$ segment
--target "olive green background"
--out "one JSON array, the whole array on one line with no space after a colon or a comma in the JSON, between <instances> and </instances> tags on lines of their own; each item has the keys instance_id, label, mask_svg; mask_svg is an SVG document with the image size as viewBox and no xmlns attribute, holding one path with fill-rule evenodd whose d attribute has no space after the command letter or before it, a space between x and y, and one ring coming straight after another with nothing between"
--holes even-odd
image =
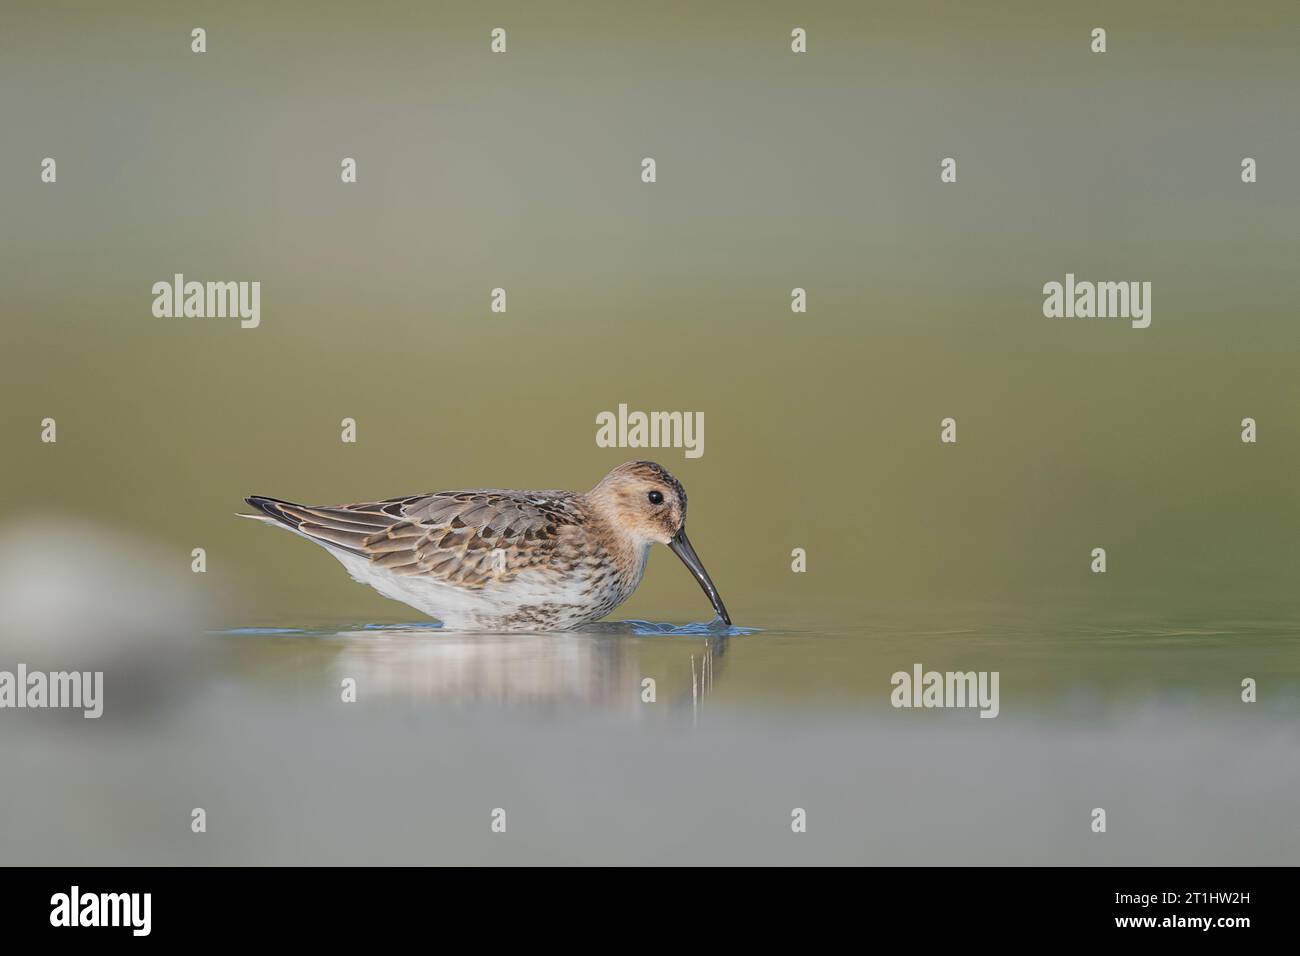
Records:
<instances>
[{"instance_id":1,"label":"olive green background","mask_svg":"<svg viewBox=\"0 0 1300 956\"><path fill-rule=\"evenodd\" d=\"M106 671L105 714L0 713L0 860L21 863L1295 863L1300 686L1297 320L1300 187L1300 8L1294 2L900 3L4 3L0 12L0 663ZM233 516L251 492L326 504L460 487L589 488L616 463L651 453L689 488L691 538L745 635L459 635L411 626L421 615L358 585L319 547ZM1000 716L891 708L891 673L914 667L1000 673ZM618 407L705 413L705 454L596 448L595 416ZM1087 281L1151 281L1154 321L1044 319L1042 286L1070 272ZM155 319L151 286L180 272L193 281L261 281L261 328L226 319ZM710 607L685 568L658 547L639 592L612 617L678 624L708 619ZM509 837L489 832L491 808L509 807ZM791 837L790 807L809 808L809 833ZM189 832L193 806L209 810L208 836ZM939 443L942 418L958 420L958 444ZM808 290L808 314L790 313L791 288ZM1093 27L1108 30L1108 53L1088 52ZM492 288L508 289L509 312L489 312ZM508 54L488 51L495 26L508 29ZM808 30L808 54L789 52L793 27ZM1111 833L1091 833L1095 806L1108 809ZM358 160L359 183L340 183L342 158ZM342 418L357 419L358 444L338 440ZM1108 549L1108 573L1089 573L1094 547ZM208 30L208 53L189 52L193 27ZM1242 418L1258 420L1259 443L1240 442ZM208 573L190 574L192 548L206 548ZM958 160L956 184L938 181L943 157ZM658 183L639 181L644 156L658 160ZM58 160L58 184L39 181L45 156ZM1240 182L1244 156L1258 160L1259 182ZM40 443L44 417L58 420L58 443ZM808 573L791 573L793 548L807 549ZM1242 679L1258 682L1258 703L1241 701Z\"/></svg>"},{"instance_id":2,"label":"olive green background","mask_svg":"<svg viewBox=\"0 0 1300 956\"><path fill-rule=\"evenodd\" d=\"M402 621L407 611L351 583L323 551L230 517L249 492L327 503L456 487L590 487L611 465L646 452L596 448L594 415L617 406L705 413L705 457L653 451L691 491L691 533L740 624L855 619L888 602L1119 609L1156 616L1228 603L1239 617L1263 603L1291 606L1300 567L1300 410L1296 398L1300 12L1293 3L995 4L497 4L483 13L421 4L7 4L0 36L1 376L6 513L65 513L164 542L183 563L201 545L231 623L319 615ZM1070 271L1082 279L1152 281L1153 325L1043 318L1041 285ZM152 317L150 285L178 271L195 280L261 280L262 325ZM700 619L708 610L692 579L663 552L624 614L661 620ZM1089 551L1108 548L1109 574L1089 574ZM509 53L490 54L488 31L508 28ZM58 419L58 445L38 442L42 417ZM957 418L959 444L939 444L942 417ZM1109 53L1089 53L1091 27L1108 29ZM359 183L339 182L341 157L358 159ZM1259 444L1239 442L1242 417L1258 419ZM1240 183L1241 157L1258 159L1259 183ZM809 53L790 53L789 30L808 29ZM189 29L208 29L208 53L189 52ZM359 421L358 444L338 441L343 416ZM508 314L488 311L494 286L509 290ZM809 290L806 316L788 309L793 286ZM957 158L958 183L939 183L939 161ZM57 158L58 184L39 182L42 157ZM791 548L807 548L808 574L790 573ZM641 157L657 159L658 183L639 182Z\"/></svg>"}]
</instances>

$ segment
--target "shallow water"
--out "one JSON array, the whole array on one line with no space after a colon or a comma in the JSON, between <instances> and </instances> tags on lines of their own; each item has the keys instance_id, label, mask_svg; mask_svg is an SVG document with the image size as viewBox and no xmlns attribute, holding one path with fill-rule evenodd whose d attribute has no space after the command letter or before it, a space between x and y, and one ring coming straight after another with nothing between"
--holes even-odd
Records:
<instances>
[{"instance_id":1,"label":"shallow water","mask_svg":"<svg viewBox=\"0 0 1300 956\"><path fill-rule=\"evenodd\" d=\"M0 747L7 756L2 819L26 821L0 830L0 856L13 862L310 863L761 863L1285 863L1299 858L1294 795L1300 791L1300 629L1261 621L1060 620L1051 630L1035 616L910 609L901 616L835 627L737 627L734 634L693 633L708 626L618 622L575 633L472 635L445 631L432 622L318 621L218 629L196 639L196 657L167 673L171 694L143 709L109 707L101 721L0 721ZM890 706L891 674L919 663L926 669L998 670L1001 706L996 719L980 719L977 709L901 709ZM1240 702L1241 677L1258 681L1259 702ZM207 810L207 834L188 831L193 806ZM1107 834L1088 829L1095 806L1108 811ZM795 807L807 811L807 833L789 829ZM496 809L507 813L506 834L489 829ZM345 680L355 681L356 701L342 702Z\"/></svg>"},{"instance_id":2,"label":"shallow water","mask_svg":"<svg viewBox=\"0 0 1300 956\"><path fill-rule=\"evenodd\" d=\"M890 711L890 676L920 663L926 670L999 671L1003 714L1037 718L1078 719L1111 715L1122 708L1182 702L1217 711L1250 706L1255 714L1294 715L1300 708L1300 626L1282 621L1156 622L1124 618L1045 622L1028 618L931 615L926 627L916 611L908 620L883 618L871 624L801 629L780 626L723 628L717 621L679 625L638 620L602 622L577 631L533 634L470 634L446 631L435 622L380 623L320 622L304 627L240 627L211 634L225 661L258 669L291 659L296 667L355 677L374 694L420 701L462 703L486 696L510 704L515 686L524 688L523 701L640 707L643 679L649 677L678 697L690 697L693 660L697 686L706 660L711 668L710 705L755 710ZM1241 679L1248 677L1264 688L1257 703L1246 705L1240 700Z\"/></svg>"}]
</instances>

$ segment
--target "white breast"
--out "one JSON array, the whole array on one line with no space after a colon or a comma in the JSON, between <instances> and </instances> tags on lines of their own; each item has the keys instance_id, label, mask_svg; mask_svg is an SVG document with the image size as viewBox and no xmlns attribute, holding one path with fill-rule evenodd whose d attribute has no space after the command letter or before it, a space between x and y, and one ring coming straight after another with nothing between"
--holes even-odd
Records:
<instances>
[{"instance_id":1,"label":"white breast","mask_svg":"<svg viewBox=\"0 0 1300 956\"><path fill-rule=\"evenodd\" d=\"M490 582L480 589L465 589L420 575L398 575L374 565L366 558L333 548L326 548L343 564L355 581L369 585L384 596L404 603L438 620L451 630L520 630L573 627L596 619L612 608L595 615L600 597L589 594L584 574L559 575L547 570L522 571L508 581ZM556 619L543 622L512 621L513 616L528 615L528 608L552 608Z\"/></svg>"}]
</instances>

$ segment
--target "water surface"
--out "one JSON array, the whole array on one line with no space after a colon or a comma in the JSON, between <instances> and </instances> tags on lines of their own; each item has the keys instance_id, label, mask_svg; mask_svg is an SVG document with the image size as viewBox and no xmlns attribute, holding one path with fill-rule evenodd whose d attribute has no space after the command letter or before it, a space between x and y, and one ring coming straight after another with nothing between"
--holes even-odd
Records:
<instances>
[{"instance_id":1,"label":"water surface","mask_svg":"<svg viewBox=\"0 0 1300 956\"><path fill-rule=\"evenodd\" d=\"M1300 777L1298 629L1258 620L1043 619L1034 615L912 611L905 617L796 627L773 619L748 634L665 633L641 620L573 633L468 636L416 621L371 624L329 620L217 629L194 638L196 658L167 673L166 683L185 687L144 709L110 708L103 721L0 721L0 745L8 759L1 818L0 855L13 862L312 863L1168 863L1294 863L1300 846L1293 820ZM890 675L918 663L928 668L1000 671L1000 714L983 720L975 710L900 710L889 705ZM208 834L189 833L189 813L197 805L208 811ZM1240 702L1240 679L1258 681L1259 703ZM1092 808L1108 810L1108 833L1089 831ZM795 807L807 812L807 833L789 830ZM491 813L506 810L507 833L490 832ZM355 682L355 703L341 700L348 679Z\"/></svg>"}]
</instances>

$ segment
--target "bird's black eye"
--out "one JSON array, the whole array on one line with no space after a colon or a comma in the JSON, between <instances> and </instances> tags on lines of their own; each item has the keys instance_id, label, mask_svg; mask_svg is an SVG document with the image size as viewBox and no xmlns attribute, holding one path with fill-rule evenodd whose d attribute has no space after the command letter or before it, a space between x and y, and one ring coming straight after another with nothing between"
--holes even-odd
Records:
<instances>
[{"instance_id":1,"label":"bird's black eye","mask_svg":"<svg viewBox=\"0 0 1300 956\"><path fill-rule=\"evenodd\" d=\"M648 498L651 504L658 505L662 504L664 500L663 494L659 490L649 491Z\"/></svg>"}]
</instances>

